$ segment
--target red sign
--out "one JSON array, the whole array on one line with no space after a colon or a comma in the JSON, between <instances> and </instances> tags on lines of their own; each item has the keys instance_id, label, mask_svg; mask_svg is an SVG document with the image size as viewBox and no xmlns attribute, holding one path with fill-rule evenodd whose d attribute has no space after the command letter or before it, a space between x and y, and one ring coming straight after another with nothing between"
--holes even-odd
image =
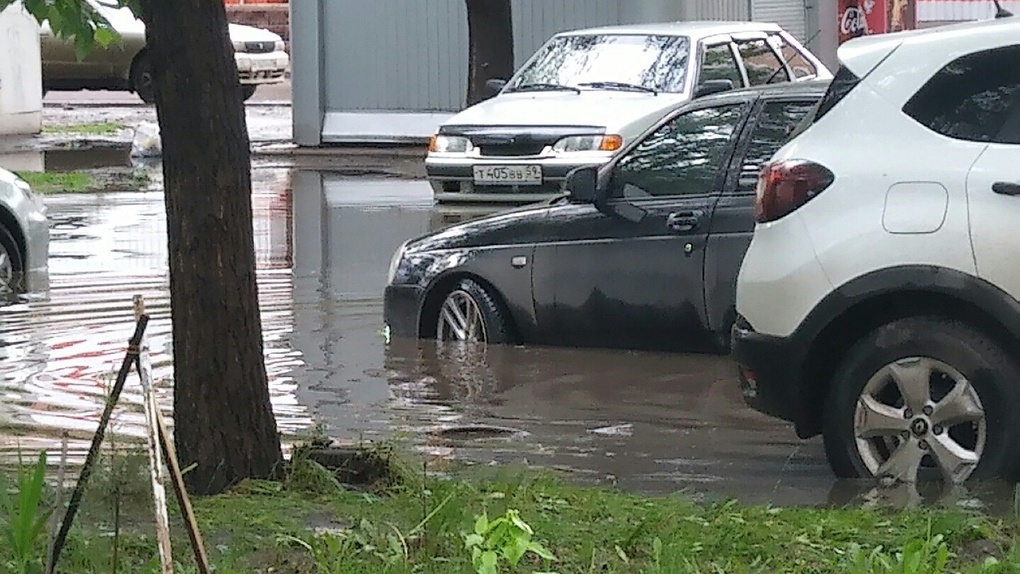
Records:
<instances>
[{"instance_id":1,"label":"red sign","mask_svg":"<svg viewBox=\"0 0 1020 574\"><path fill-rule=\"evenodd\" d=\"M852 38L866 35L886 33L917 28L916 9L916 0L839 0L839 16L838 32L840 44Z\"/></svg>"}]
</instances>

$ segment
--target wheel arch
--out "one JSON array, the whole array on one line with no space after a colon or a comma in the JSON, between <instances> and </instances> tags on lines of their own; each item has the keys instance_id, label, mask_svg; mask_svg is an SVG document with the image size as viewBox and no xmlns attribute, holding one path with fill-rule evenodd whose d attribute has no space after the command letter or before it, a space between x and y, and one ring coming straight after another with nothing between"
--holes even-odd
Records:
<instances>
[{"instance_id":1,"label":"wheel arch","mask_svg":"<svg viewBox=\"0 0 1020 574\"><path fill-rule=\"evenodd\" d=\"M21 258L22 265L27 269L31 268L32 263L28 261L27 242L26 238L19 222L12 212L4 207L0 206L0 227L8 232L14 240L19 250L19 254Z\"/></svg>"},{"instance_id":2,"label":"wheel arch","mask_svg":"<svg viewBox=\"0 0 1020 574\"><path fill-rule=\"evenodd\" d=\"M832 293L817 306L814 315L832 317L818 328L814 336L808 337L798 378L799 419L795 421L798 437L809 438L821 433L823 424L821 406L827 398L836 369L852 344L871 331L890 321L918 315L935 315L964 322L990 337L1005 349L1020 348L1020 304L1007 293L987 281L961 271L931 266L903 266L875 272L854 280Z\"/></svg>"},{"instance_id":3,"label":"wheel arch","mask_svg":"<svg viewBox=\"0 0 1020 574\"><path fill-rule=\"evenodd\" d=\"M520 340L516 320L508 305L502 292L494 286L492 282L475 273L461 269L455 269L436 277L426 289L418 314L418 335L422 338L433 338L436 330L436 321L439 309L444 299L462 279L470 279L478 283L492 298L506 321L511 333L512 338L516 341Z\"/></svg>"}]
</instances>

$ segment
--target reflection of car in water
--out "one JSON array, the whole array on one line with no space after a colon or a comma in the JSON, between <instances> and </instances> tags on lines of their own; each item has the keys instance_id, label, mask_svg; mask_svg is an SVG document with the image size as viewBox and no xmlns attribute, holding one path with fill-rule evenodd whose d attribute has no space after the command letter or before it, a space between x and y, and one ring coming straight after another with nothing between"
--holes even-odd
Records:
<instances>
[{"instance_id":1,"label":"reflection of car in water","mask_svg":"<svg viewBox=\"0 0 1020 574\"><path fill-rule=\"evenodd\" d=\"M31 187L14 173L0 168L0 302L23 292L45 288L49 254L49 232L46 208L40 196L32 192Z\"/></svg>"},{"instance_id":2,"label":"reflection of car in water","mask_svg":"<svg viewBox=\"0 0 1020 574\"><path fill-rule=\"evenodd\" d=\"M145 47L145 25L127 8L112 8L96 0L88 0L89 4L108 20L121 37L120 41L111 42L107 47L95 46L91 53L81 61L77 59L73 40L62 40L52 35L48 23L42 26L40 37L41 43L43 84L45 90L70 90L91 89L124 90L135 92L145 103L152 103L151 62ZM229 23L229 33L233 47L244 99L249 99L255 92L258 85L283 82L289 65L289 57L285 50L285 44L280 36L268 30Z\"/></svg>"},{"instance_id":3,"label":"reflection of car in water","mask_svg":"<svg viewBox=\"0 0 1020 574\"><path fill-rule=\"evenodd\" d=\"M597 189L582 190L590 197L574 195L475 219L408 241L394 253L385 290L384 316L393 336L483 340L490 343L527 343L662 349L725 347L734 313L733 302L737 271L754 226L753 202L759 166L770 158L824 92L827 81L784 84L729 92L682 103L605 167L582 170L580 175L598 173Z\"/></svg>"},{"instance_id":4,"label":"reflection of car in water","mask_svg":"<svg viewBox=\"0 0 1020 574\"><path fill-rule=\"evenodd\" d=\"M432 140L425 167L437 201L532 201L557 194L565 175L575 166L604 164L680 102L723 90L774 83L832 79L830 71L793 37L774 23L724 22L684 22L607 27L565 32L555 35L510 78L489 80L498 95L464 110L444 123Z\"/></svg>"}]
</instances>

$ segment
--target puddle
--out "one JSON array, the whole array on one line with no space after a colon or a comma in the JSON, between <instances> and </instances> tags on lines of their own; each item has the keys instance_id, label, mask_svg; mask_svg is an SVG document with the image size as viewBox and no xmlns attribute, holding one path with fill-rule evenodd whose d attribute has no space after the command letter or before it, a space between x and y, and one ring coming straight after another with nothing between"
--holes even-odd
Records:
<instances>
[{"instance_id":1,"label":"puddle","mask_svg":"<svg viewBox=\"0 0 1020 574\"><path fill-rule=\"evenodd\" d=\"M451 457L472 465L513 464L562 470L573 480L649 493L688 491L700 496L789 505L877 504L884 496L837 482L826 465L820 440L800 441L789 426L746 409L727 357L557 348L490 347L481 352L412 340L383 340L381 292L391 254L406 238L485 213L485 209L436 209L425 181L353 178L340 173L259 168L253 172L254 227L266 357L274 409L285 439L307 430L314 420L323 423L331 436L343 440L404 438L436 468ZM58 448L61 429L72 431L74 452L81 456L102 411L104 387L121 359L133 323L131 296L142 293L153 319L148 329L160 399L168 415L171 403L165 223L162 191L46 197L52 219L51 293L0 310L0 440L6 449ZM117 431L132 436L143 437L138 378L131 378L123 393ZM994 490L962 497L988 509L1013 497Z\"/></svg>"}]
</instances>

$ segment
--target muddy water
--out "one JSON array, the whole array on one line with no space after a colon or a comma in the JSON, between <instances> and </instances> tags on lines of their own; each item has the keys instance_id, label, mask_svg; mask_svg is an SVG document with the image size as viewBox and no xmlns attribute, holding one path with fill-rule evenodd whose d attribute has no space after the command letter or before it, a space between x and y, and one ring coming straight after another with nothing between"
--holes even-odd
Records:
<instances>
[{"instance_id":1,"label":"muddy water","mask_svg":"<svg viewBox=\"0 0 1020 574\"><path fill-rule=\"evenodd\" d=\"M425 182L390 179L353 179L327 173L260 168L254 172L255 231L260 293L273 405L282 431L289 437L319 420L338 439L405 437L438 468L450 457L478 465L514 464L560 469L579 481L654 493L684 490L711 497L734 496L747 501L786 504L823 504L876 499L869 485L837 483L826 466L819 441L798 441L790 427L745 409L726 357L570 349L494 347L484 350L450 348L419 341L394 340L387 344L381 335L381 291L392 251L407 238L485 212L434 208ZM120 360L132 327L131 296L142 293L153 319L148 330L162 402L169 415L171 377L164 212L162 192L47 197L51 215L51 292L0 310L0 423L5 447L54 447L61 430L71 430L80 455L101 413L104 390ZM121 434L142 436L138 379L132 378L123 396L117 423ZM899 501L914 501L916 493L898 491L881 495Z\"/></svg>"}]
</instances>

